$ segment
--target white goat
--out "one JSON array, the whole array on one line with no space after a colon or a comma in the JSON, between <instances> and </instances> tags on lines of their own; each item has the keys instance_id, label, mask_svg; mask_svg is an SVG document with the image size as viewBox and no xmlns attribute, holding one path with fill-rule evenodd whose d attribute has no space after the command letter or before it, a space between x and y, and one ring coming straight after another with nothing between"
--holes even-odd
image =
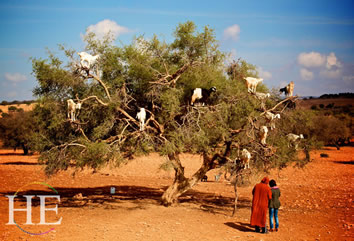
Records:
<instances>
[{"instance_id":1,"label":"white goat","mask_svg":"<svg viewBox=\"0 0 354 241\"><path fill-rule=\"evenodd\" d=\"M143 131L144 129L145 122L146 118L146 113L145 108L140 108L140 110L137 114L136 117L139 121L140 131Z\"/></svg>"},{"instance_id":2,"label":"white goat","mask_svg":"<svg viewBox=\"0 0 354 241\"><path fill-rule=\"evenodd\" d=\"M96 65L100 57L101 56L97 55L93 56L85 52L79 52L77 53L80 57L80 62L82 67L89 70L91 68L95 65Z\"/></svg>"},{"instance_id":3,"label":"white goat","mask_svg":"<svg viewBox=\"0 0 354 241\"><path fill-rule=\"evenodd\" d=\"M244 169L249 168L250 168L249 163L251 158L251 154L250 153L247 149L243 149L241 153L240 158L241 161L244 165Z\"/></svg>"},{"instance_id":4,"label":"white goat","mask_svg":"<svg viewBox=\"0 0 354 241\"><path fill-rule=\"evenodd\" d=\"M260 131L260 135L261 143L262 145L266 145L266 141L268 130L269 129L265 126L261 126Z\"/></svg>"},{"instance_id":5,"label":"white goat","mask_svg":"<svg viewBox=\"0 0 354 241\"><path fill-rule=\"evenodd\" d=\"M270 124L271 129L272 131L275 127L275 119L278 119L276 118L280 119L280 114L274 114L270 112L267 111L265 114L265 116L267 120Z\"/></svg>"},{"instance_id":6,"label":"white goat","mask_svg":"<svg viewBox=\"0 0 354 241\"><path fill-rule=\"evenodd\" d=\"M270 97L270 93L264 93L256 92L254 93L256 98L260 100L265 100L265 99Z\"/></svg>"},{"instance_id":7,"label":"white goat","mask_svg":"<svg viewBox=\"0 0 354 241\"><path fill-rule=\"evenodd\" d=\"M298 135L291 133L287 135L287 138L289 142L288 145L289 148L291 144L294 144L295 149L299 148L298 147L298 142L300 139L304 139L304 136L302 134Z\"/></svg>"},{"instance_id":8,"label":"white goat","mask_svg":"<svg viewBox=\"0 0 354 241\"><path fill-rule=\"evenodd\" d=\"M248 90L249 93L255 93L256 91L257 86L259 83L263 81L263 79L261 78L247 77L245 78L246 82L246 86Z\"/></svg>"},{"instance_id":9,"label":"white goat","mask_svg":"<svg viewBox=\"0 0 354 241\"><path fill-rule=\"evenodd\" d=\"M77 110L80 110L81 108L81 104L80 102L76 103L71 99L69 99L67 100L68 108L68 118L72 121L76 121L76 120L77 114L78 116Z\"/></svg>"}]
</instances>

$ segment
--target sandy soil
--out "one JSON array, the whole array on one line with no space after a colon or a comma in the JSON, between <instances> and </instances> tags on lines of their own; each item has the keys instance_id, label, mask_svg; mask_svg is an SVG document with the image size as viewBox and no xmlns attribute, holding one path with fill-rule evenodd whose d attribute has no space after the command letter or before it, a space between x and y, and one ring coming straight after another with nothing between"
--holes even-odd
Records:
<instances>
[{"instance_id":1,"label":"sandy soil","mask_svg":"<svg viewBox=\"0 0 354 241\"><path fill-rule=\"evenodd\" d=\"M279 212L280 226L279 232L267 234L255 233L249 224L252 186L262 179L262 174L252 177L249 185L244 185L240 188L238 211L235 217L231 217L234 193L230 183L222 179L218 182L213 180L217 170L208 173L209 180L200 184L181 197L178 205L167 208L158 203L163 191L172 181L173 172L158 170L164 159L156 155L138 158L118 169L104 169L97 173L86 170L78 174L73 178L70 171L62 172L50 178L45 177L41 166L37 164L37 156L22 156L20 152L14 152L10 150L0 150L0 240L145 240L158 241L173 240L330 240L354 240L353 227L353 210L354 147L344 147L339 151L329 147L312 154L313 161L302 169L291 167L270 173L268 177L276 179L282 192L281 199L282 206ZM55 194L53 190L38 184L25 185L35 181L47 183L57 190L61 198L57 215L52 211L46 211L46 222L56 222L62 216L61 225L26 225L26 212L15 212L15 220L23 230L33 233L50 232L42 235L30 235L22 231L16 225L7 225L9 201L4 195L12 195L21 188L19 195ZM183 159L188 176L201 165L201 157L184 154ZM32 223L39 223L39 199L34 197L32 205ZM17 198L15 202L15 208L26 208L25 198ZM57 203L54 199L49 199L50 208ZM110 194L110 187L116 187L115 195ZM321 158L320 153L327 153L329 158Z\"/></svg>"},{"instance_id":2,"label":"sandy soil","mask_svg":"<svg viewBox=\"0 0 354 241\"><path fill-rule=\"evenodd\" d=\"M28 104L30 105L24 104L16 104L12 105L0 105L0 109L1 111L0 113L8 113L8 108L12 106L13 106L19 109L21 108L25 111L29 111L33 109L35 104Z\"/></svg>"}]
</instances>

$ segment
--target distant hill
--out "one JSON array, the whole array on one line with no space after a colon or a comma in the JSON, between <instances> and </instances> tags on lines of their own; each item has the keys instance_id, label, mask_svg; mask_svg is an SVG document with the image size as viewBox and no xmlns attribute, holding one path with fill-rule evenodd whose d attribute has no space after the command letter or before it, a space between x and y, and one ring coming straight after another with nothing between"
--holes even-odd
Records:
<instances>
[{"instance_id":1,"label":"distant hill","mask_svg":"<svg viewBox=\"0 0 354 241\"><path fill-rule=\"evenodd\" d=\"M326 99L331 98L329 99L336 98L354 98L354 93L349 93L349 92L347 93L331 94L325 94L320 96L319 98L322 99Z\"/></svg>"},{"instance_id":2,"label":"distant hill","mask_svg":"<svg viewBox=\"0 0 354 241\"><path fill-rule=\"evenodd\" d=\"M3 113L7 114L10 111L31 111L33 108L35 104L36 103L29 103L27 104L18 104L4 105L0 105L0 118L1 118Z\"/></svg>"},{"instance_id":3,"label":"distant hill","mask_svg":"<svg viewBox=\"0 0 354 241\"><path fill-rule=\"evenodd\" d=\"M12 101L6 101L4 100L0 102L0 106L3 105L1 106L10 105L15 105L24 104L28 104L28 105L36 102L34 101L36 100L26 100L20 101L16 100Z\"/></svg>"},{"instance_id":4,"label":"distant hill","mask_svg":"<svg viewBox=\"0 0 354 241\"><path fill-rule=\"evenodd\" d=\"M297 104L297 108L301 109L305 109L322 110L326 111L330 110L337 114L342 113L346 113L352 116L354 115L354 95L351 93L347 93L350 95L344 95L340 96L336 94L324 95L318 98L300 99L296 102Z\"/></svg>"}]
</instances>

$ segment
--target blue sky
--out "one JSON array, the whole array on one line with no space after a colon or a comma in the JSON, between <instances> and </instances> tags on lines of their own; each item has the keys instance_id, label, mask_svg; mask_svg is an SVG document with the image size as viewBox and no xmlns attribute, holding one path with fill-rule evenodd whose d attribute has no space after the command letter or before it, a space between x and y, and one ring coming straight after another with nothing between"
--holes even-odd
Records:
<instances>
[{"instance_id":1,"label":"blue sky","mask_svg":"<svg viewBox=\"0 0 354 241\"><path fill-rule=\"evenodd\" d=\"M135 36L143 34L147 39L154 34L167 41L172 41L172 34L178 24L190 20L195 22L199 29L206 25L214 29L222 51L233 52L234 58L241 58L257 66L261 76L269 87L282 87L291 81L295 82L295 94L302 96L316 96L326 93L354 92L354 1L300 0L274 0L260 1L253 0L183 1L117 1L86 1L15 0L7 1L1 0L0 5L0 28L2 32L0 39L0 100L24 100L33 99L32 90L37 85L32 73L30 57L46 58L46 48L59 53L57 45L62 44L80 51L85 47L81 37L88 29L99 34L105 29L112 29L117 38L116 45L129 44Z\"/></svg>"}]
</instances>

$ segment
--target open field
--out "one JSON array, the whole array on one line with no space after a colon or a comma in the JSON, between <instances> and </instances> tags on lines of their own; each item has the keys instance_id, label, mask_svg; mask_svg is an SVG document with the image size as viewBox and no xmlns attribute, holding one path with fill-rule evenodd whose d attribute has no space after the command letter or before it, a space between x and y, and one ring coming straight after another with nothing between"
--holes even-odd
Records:
<instances>
[{"instance_id":1,"label":"open field","mask_svg":"<svg viewBox=\"0 0 354 241\"><path fill-rule=\"evenodd\" d=\"M0 240L150 240L324 240L352 240L354 236L353 228L354 212L353 205L354 147L344 147L339 151L328 147L312 153L313 161L302 169L291 167L270 173L268 177L276 179L282 192L281 199L282 206L279 212L280 228L278 233L263 234L255 233L249 225L251 198L251 191L254 184L260 181L262 175L252 177L250 185L245 185L239 189L239 208L235 217L231 217L234 193L232 186L225 179L215 183L213 176L217 170L208 173L209 181L201 183L180 198L180 204L167 208L159 205L159 198L164 190L172 181L173 172L158 170L164 159L155 154L147 157L141 157L118 169L111 170L107 168L93 174L88 170L79 173L73 178L70 170L58 174L50 178L45 177L41 166L37 164L37 156L22 156L20 151L0 150ZM35 181L44 182L54 187L61 197L57 215L52 211L47 211L46 218L47 222L55 222L62 216L61 225L23 225L26 221L25 212L15 212L15 220L23 229L33 233L40 233L56 228L47 234L34 236L25 233L14 225L5 225L8 221L8 198L3 195L13 195L20 187L27 194L54 194L51 190L42 185L34 184L24 187L22 186ZM199 167L201 160L199 156L183 155L187 176ZM33 198L33 223L39 223L39 201ZM15 201L15 208L25 208L25 199ZM110 187L116 187L116 194L110 195ZM321 158L319 153L327 153L329 158Z\"/></svg>"},{"instance_id":2,"label":"open field","mask_svg":"<svg viewBox=\"0 0 354 241\"><path fill-rule=\"evenodd\" d=\"M15 104L11 105L0 105L0 111L1 109L0 113L8 113L8 108L12 106L16 107L18 109L22 108L24 111L28 111L32 110L35 104L28 104L30 105L24 104Z\"/></svg>"},{"instance_id":3,"label":"open field","mask_svg":"<svg viewBox=\"0 0 354 241\"><path fill-rule=\"evenodd\" d=\"M304 109L309 109L312 107L310 106L316 105L317 107L321 104L324 104L322 105L326 106L333 103L336 104L333 106L345 106L350 105L354 106L354 99L352 98L331 98L325 99L315 98L317 99L298 100L298 107Z\"/></svg>"}]
</instances>

